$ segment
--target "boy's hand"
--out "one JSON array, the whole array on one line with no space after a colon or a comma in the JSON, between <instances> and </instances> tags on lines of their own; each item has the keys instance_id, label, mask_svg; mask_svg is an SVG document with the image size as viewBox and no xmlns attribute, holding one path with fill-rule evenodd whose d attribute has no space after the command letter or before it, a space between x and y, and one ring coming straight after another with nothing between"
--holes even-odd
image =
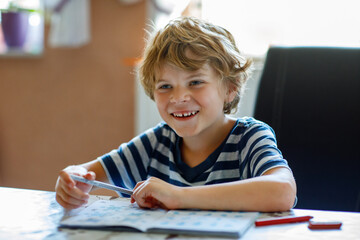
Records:
<instances>
[{"instance_id":1,"label":"boy's hand","mask_svg":"<svg viewBox=\"0 0 360 240\"><path fill-rule=\"evenodd\" d=\"M62 206L67 209L72 209L77 208L87 203L89 196L88 192L91 190L92 186L88 184L74 181L70 176L70 174L78 175L90 180L95 180L96 177L94 172L90 171L88 172L84 167L76 166L69 166L60 172L55 188L56 194L56 199L58 203Z\"/></svg>"},{"instance_id":2,"label":"boy's hand","mask_svg":"<svg viewBox=\"0 0 360 240\"><path fill-rule=\"evenodd\" d=\"M181 188L170 184L162 180L155 177L151 177L145 181L138 182L134 189L133 188L133 193L131 197L131 203L135 202L142 208L155 208L172 209L176 209L180 208L181 194Z\"/></svg>"}]
</instances>

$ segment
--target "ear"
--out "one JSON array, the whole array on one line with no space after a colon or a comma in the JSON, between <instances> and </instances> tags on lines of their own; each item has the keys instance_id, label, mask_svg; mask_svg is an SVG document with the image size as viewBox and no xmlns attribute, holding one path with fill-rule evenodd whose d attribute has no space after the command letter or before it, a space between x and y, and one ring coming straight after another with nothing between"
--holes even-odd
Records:
<instances>
[{"instance_id":1,"label":"ear","mask_svg":"<svg viewBox=\"0 0 360 240\"><path fill-rule=\"evenodd\" d=\"M230 83L229 83L227 87L227 89L225 101L227 103L231 103L233 101L237 94L237 89L235 85Z\"/></svg>"}]
</instances>

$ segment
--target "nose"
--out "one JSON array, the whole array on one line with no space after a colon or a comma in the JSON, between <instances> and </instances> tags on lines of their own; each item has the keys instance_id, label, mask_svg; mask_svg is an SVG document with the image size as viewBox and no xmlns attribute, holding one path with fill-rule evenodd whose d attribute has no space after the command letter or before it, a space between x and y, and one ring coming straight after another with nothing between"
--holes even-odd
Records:
<instances>
[{"instance_id":1,"label":"nose","mask_svg":"<svg viewBox=\"0 0 360 240\"><path fill-rule=\"evenodd\" d=\"M170 97L170 101L173 103L181 103L186 102L190 100L190 93L186 88L182 87L176 87L178 88L174 88Z\"/></svg>"}]
</instances>

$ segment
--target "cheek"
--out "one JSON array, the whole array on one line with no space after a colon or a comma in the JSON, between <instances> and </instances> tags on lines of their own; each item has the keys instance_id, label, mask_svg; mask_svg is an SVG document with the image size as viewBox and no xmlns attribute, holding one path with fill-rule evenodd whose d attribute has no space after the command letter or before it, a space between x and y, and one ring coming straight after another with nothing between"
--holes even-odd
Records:
<instances>
[{"instance_id":1,"label":"cheek","mask_svg":"<svg viewBox=\"0 0 360 240\"><path fill-rule=\"evenodd\" d=\"M203 92L197 96L198 101L202 103L202 105L210 106L214 107L215 105L219 105L223 106L224 102L225 99L223 94L220 93L218 89L214 89L211 91Z\"/></svg>"},{"instance_id":2,"label":"cheek","mask_svg":"<svg viewBox=\"0 0 360 240\"><path fill-rule=\"evenodd\" d=\"M154 94L154 101L157 107L159 112L161 113L161 111L165 111L165 109L167 104L166 97L160 94Z\"/></svg>"}]
</instances>

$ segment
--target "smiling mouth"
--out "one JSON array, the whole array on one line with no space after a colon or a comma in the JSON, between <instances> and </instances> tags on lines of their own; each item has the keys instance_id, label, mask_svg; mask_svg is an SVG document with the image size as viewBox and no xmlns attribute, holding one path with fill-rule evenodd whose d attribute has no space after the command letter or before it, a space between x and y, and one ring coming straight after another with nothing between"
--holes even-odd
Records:
<instances>
[{"instance_id":1,"label":"smiling mouth","mask_svg":"<svg viewBox=\"0 0 360 240\"><path fill-rule=\"evenodd\" d=\"M184 118L191 117L197 114L199 111L191 111L193 112L181 113L171 113L171 115L177 118Z\"/></svg>"}]
</instances>

